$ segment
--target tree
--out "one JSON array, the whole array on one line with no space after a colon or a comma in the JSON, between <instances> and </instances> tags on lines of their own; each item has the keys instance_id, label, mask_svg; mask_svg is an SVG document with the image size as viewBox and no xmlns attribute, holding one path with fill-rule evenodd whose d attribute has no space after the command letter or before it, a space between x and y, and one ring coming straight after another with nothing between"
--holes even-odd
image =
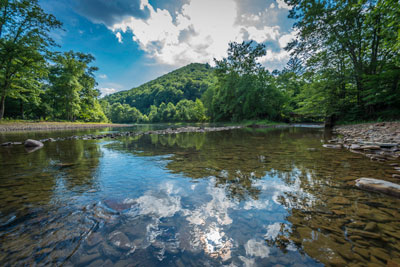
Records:
<instances>
[{"instance_id":1,"label":"tree","mask_svg":"<svg viewBox=\"0 0 400 267\"><path fill-rule=\"evenodd\" d=\"M400 105L399 81L400 77L399 53L400 15L400 2L391 0L387 1L370 1L366 0L358 1L343 1L284 0L293 7L290 13L290 17L296 19L295 27L298 32L297 39L288 45L288 49L292 51L293 55L300 57L307 65L307 71L312 72L323 78L325 86L323 87L333 106L328 107L327 112L344 116L350 111L358 113L358 116L371 116L376 112L394 108Z\"/></svg>"},{"instance_id":2,"label":"tree","mask_svg":"<svg viewBox=\"0 0 400 267\"><path fill-rule=\"evenodd\" d=\"M48 52L48 47L54 45L54 41L50 38L49 34L50 30L61 27L61 23L53 16L45 13L40 7L37 0L1 0L0 3L0 120L4 115L6 98L10 96L23 99L30 91L36 93L38 88L37 85L38 78L43 77L45 73L44 64L45 57Z\"/></svg>"},{"instance_id":3,"label":"tree","mask_svg":"<svg viewBox=\"0 0 400 267\"><path fill-rule=\"evenodd\" d=\"M89 65L95 59L91 54L77 53L70 51L55 56L54 63L50 68L49 78L50 90L49 94L52 96L53 108L55 112L54 117L73 121L79 118L85 121L105 121L106 118L97 99L99 92L95 89L96 83L93 72L98 69Z\"/></svg>"},{"instance_id":4,"label":"tree","mask_svg":"<svg viewBox=\"0 0 400 267\"><path fill-rule=\"evenodd\" d=\"M255 44L251 41L240 43L230 43L228 51L228 57L221 60L215 60L217 81L214 90L214 95L212 99L211 110L211 114L214 120L229 120L238 121L246 119L268 118L273 119L277 118L278 113L281 103L281 97L279 92L274 85L272 77L257 60L266 54L264 45L260 44ZM210 90L204 99L209 99Z\"/></svg>"}]
</instances>

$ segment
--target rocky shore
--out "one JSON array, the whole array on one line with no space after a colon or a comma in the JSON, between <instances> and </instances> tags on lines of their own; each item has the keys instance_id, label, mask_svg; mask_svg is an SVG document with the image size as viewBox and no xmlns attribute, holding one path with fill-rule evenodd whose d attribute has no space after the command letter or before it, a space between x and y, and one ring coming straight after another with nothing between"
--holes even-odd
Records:
<instances>
[{"instance_id":1,"label":"rocky shore","mask_svg":"<svg viewBox=\"0 0 400 267\"><path fill-rule=\"evenodd\" d=\"M338 126L333 129L333 132L337 137L328 141L328 144L323 144L324 148L343 149L341 148L347 149L351 152L361 154L373 161L383 162L387 162L389 168L393 168L395 173L391 174L397 183L395 184L385 181L372 178L363 178L356 180L356 186L362 189L384 193L398 197L400 197L400 185L398 185L400 181L400 122L383 122L379 123L359 124L354 125Z\"/></svg>"},{"instance_id":2,"label":"rocky shore","mask_svg":"<svg viewBox=\"0 0 400 267\"><path fill-rule=\"evenodd\" d=\"M228 126L226 127L190 127L170 128L162 130L148 131L137 131L109 133L97 135L90 134L84 135L76 135L68 137L53 138L49 138L38 140L27 140L19 142L6 142L1 144L1 146L6 147L17 145L23 145L28 149L35 148L35 149L43 147L43 143L48 142L52 142L68 140L89 140L109 138L116 138L120 137L133 136L153 134L172 134L192 132L210 132L230 130L243 128L243 126ZM32 145L36 143L38 145Z\"/></svg>"},{"instance_id":3,"label":"rocky shore","mask_svg":"<svg viewBox=\"0 0 400 267\"><path fill-rule=\"evenodd\" d=\"M5 122L7 123L0 123L0 132L23 131L49 130L56 130L79 129L90 129L95 128L116 127L130 127L133 125L125 124L101 123L79 123L57 122L9 122L11 123Z\"/></svg>"},{"instance_id":4,"label":"rocky shore","mask_svg":"<svg viewBox=\"0 0 400 267\"><path fill-rule=\"evenodd\" d=\"M333 129L333 133L338 137L328 141L331 144L326 144L323 146L330 148L345 148L354 153L362 154L372 160L383 162L390 160L397 160L400 156L400 122L381 122L383 123L362 124L342 126L338 126Z\"/></svg>"}]
</instances>

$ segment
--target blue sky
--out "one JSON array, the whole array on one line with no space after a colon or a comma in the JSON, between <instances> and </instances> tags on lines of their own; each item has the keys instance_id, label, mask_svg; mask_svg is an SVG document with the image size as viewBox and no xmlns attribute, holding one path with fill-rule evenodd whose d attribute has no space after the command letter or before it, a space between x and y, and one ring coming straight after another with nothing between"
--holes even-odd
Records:
<instances>
[{"instance_id":1,"label":"blue sky","mask_svg":"<svg viewBox=\"0 0 400 267\"><path fill-rule=\"evenodd\" d=\"M63 23L63 30L57 30L51 34L60 46L58 50L65 51L72 50L93 54L96 59L94 65L100 68L96 74L99 88L103 95L133 88L173 70L193 62L213 64L213 58L225 57L229 41L253 40L267 45L267 54L260 62L270 70L284 67L288 59L288 53L282 49L296 35L292 30L293 21L287 18L289 9L282 0L134 0L41 0L42 9L54 15Z\"/></svg>"}]
</instances>

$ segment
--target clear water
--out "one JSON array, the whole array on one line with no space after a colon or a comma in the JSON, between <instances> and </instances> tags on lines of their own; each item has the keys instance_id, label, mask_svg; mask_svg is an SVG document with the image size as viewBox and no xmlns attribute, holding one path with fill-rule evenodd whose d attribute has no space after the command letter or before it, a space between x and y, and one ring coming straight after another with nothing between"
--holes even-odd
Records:
<instances>
[{"instance_id":1,"label":"clear water","mask_svg":"<svg viewBox=\"0 0 400 267\"><path fill-rule=\"evenodd\" d=\"M0 148L0 266L26 265L107 266L296 266L349 265L366 266L370 264L382 265L400 261L400 200L389 196L360 191L351 182L360 177L372 177L395 181L390 177L394 170L388 164L372 162L360 155L346 151L321 148L321 141L325 136L321 129L305 128L288 128L284 129L245 129L221 132L154 135L97 140L71 140L48 143L41 149L29 154L23 147ZM21 141L27 138L55 137L115 131L120 129L106 129L69 132L3 134L0 141Z\"/></svg>"}]
</instances>

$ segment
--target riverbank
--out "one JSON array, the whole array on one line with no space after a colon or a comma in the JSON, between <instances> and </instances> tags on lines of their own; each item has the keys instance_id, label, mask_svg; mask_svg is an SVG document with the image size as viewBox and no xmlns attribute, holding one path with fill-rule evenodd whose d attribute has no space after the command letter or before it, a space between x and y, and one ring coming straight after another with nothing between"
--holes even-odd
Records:
<instances>
[{"instance_id":1,"label":"riverbank","mask_svg":"<svg viewBox=\"0 0 400 267\"><path fill-rule=\"evenodd\" d=\"M147 131L143 131L133 132L135 131L127 132L116 132L97 135L90 134L82 135L76 135L67 137L51 138L47 138L39 140L31 140L31 139L14 142L6 142L1 144L0 146L5 147L11 147L15 145L23 145L26 147L35 147L30 151L35 151L39 148L43 148L43 143L47 142L51 142L69 140L88 140L108 138L112 138L132 136L145 135L151 134L162 135L167 134L190 133L199 133L210 132L223 131L243 128L243 126L237 126L215 127L196 127L188 126L190 127L170 128L162 130ZM32 146L29 144L33 144Z\"/></svg>"},{"instance_id":2,"label":"riverbank","mask_svg":"<svg viewBox=\"0 0 400 267\"><path fill-rule=\"evenodd\" d=\"M85 129L97 128L114 127L130 127L133 125L127 124L101 123L92 123L70 122L38 122L16 121L2 121L0 124L0 132L24 131L50 130Z\"/></svg>"},{"instance_id":3,"label":"riverbank","mask_svg":"<svg viewBox=\"0 0 400 267\"><path fill-rule=\"evenodd\" d=\"M392 178L400 178L400 165L399 161L400 157L400 122L380 122L378 123L370 123L338 126L334 127L333 132L337 137L328 141L331 144L325 144L324 147L331 148L345 148L354 153L362 154L367 157L372 161L387 162L389 163L390 167L394 168Z\"/></svg>"}]
</instances>

